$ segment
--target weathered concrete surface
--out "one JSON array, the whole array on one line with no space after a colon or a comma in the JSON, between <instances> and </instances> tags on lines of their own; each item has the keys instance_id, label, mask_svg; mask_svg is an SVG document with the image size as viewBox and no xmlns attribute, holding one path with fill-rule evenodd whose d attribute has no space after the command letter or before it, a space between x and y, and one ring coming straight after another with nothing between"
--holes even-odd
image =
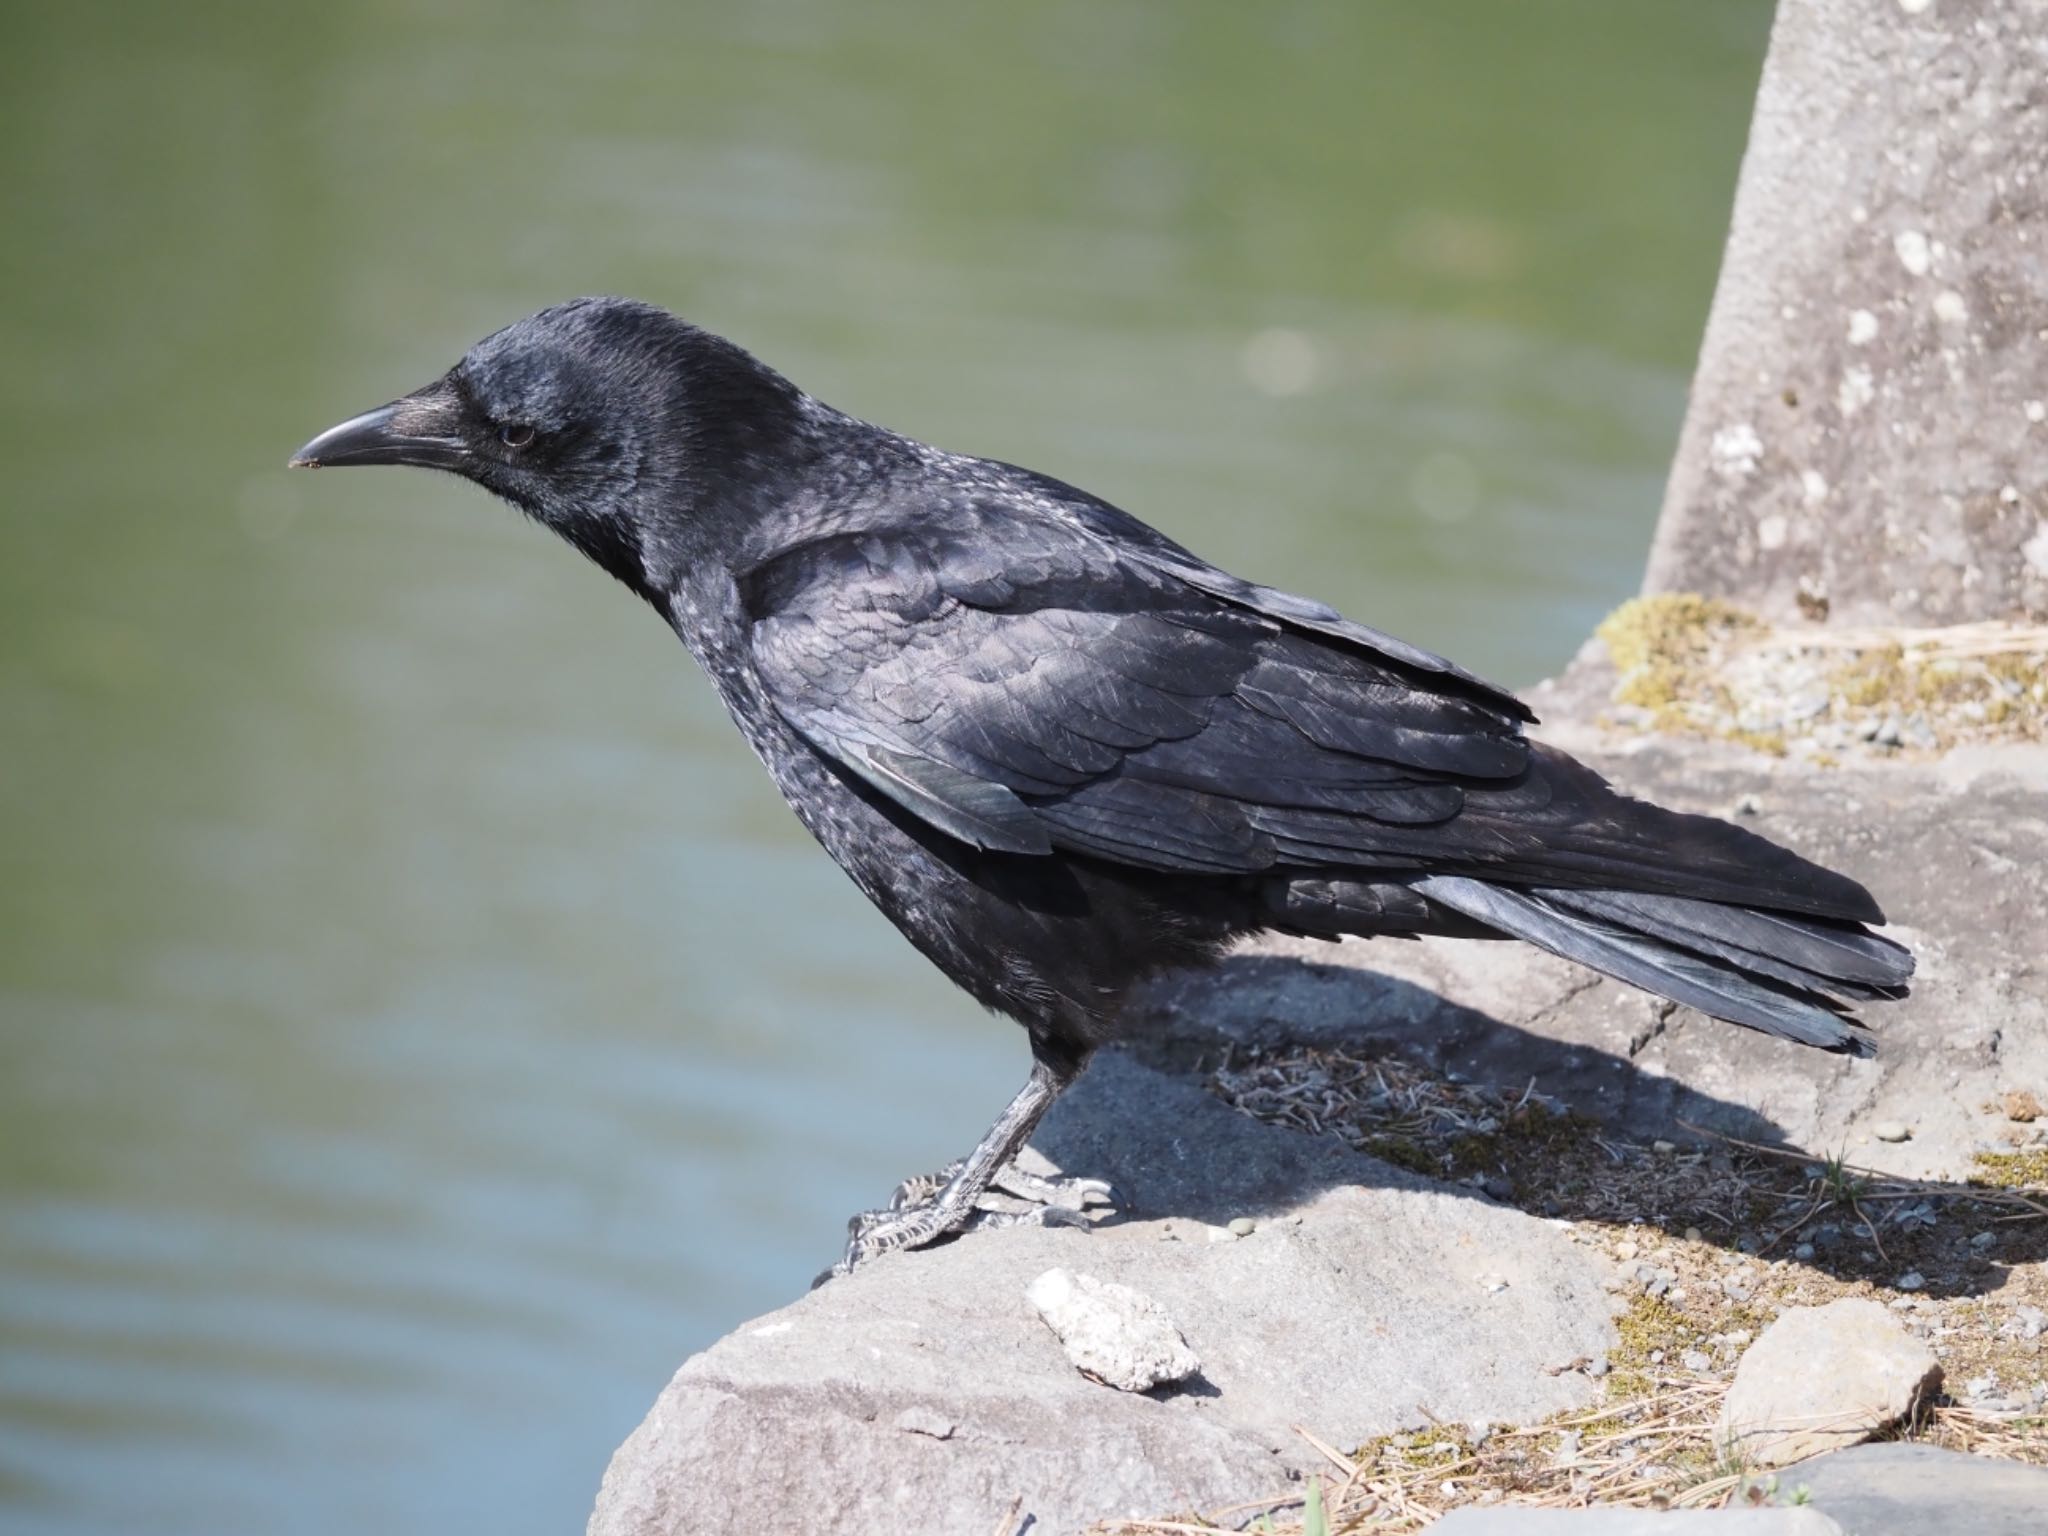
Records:
<instances>
[{"instance_id":1,"label":"weathered concrete surface","mask_svg":"<svg viewBox=\"0 0 2048 1536\"><path fill-rule=\"evenodd\" d=\"M1111 1054L1062 1102L1036 1142L1065 1166L1112 1178L1132 1219L1099 1231L1013 1229L878 1262L747 1325L685 1364L608 1470L589 1529L597 1536L718 1531L989 1531L1017 1497L1049 1536L1109 1515L1224 1505L1275 1487L1319 1459L1290 1426L1304 1422L1341 1447L1426 1420L1527 1422L1590 1400L1593 1385L1567 1364L1606 1353L1613 1340L1602 1262L1548 1223L1397 1171L1324 1140L1256 1124L1193 1087ZM1054 1265L1141 1289L1167 1309L1204 1365L1190 1387L1132 1396L1079 1375L1024 1296L1032 1280ZM1258 1220L1253 1235L1234 1239L1212 1230L1239 1215Z\"/></svg>"},{"instance_id":2,"label":"weathered concrete surface","mask_svg":"<svg viewBox=\"0 0 2048 1536\"><path fill-rule=\"evenodd\" d=\"M1875 1300L1853 1296L1821 1306L1789 1309L1773 1320L1743 1356L1723 1404L1719 1431L1722 1444L1743 1464L1777 1467L1855 1444L1908 1416L1941 1381L1942 1369L1927 1344L1908 1335L1890 1311Z\"/></svg>"},{"instance_id":3,"label":"weathered concrete surface","mask_svg":"<svg viewBox=\"0 0 2048 1536\"><path fill-rule=\"evenodd\" d=\"M1685 1138L1680 1121L1747 1139L1834 1153L1889 1172L1950 1179L1969 1172L1971 1156L2013 1131L1994 1106L2011 1089L2048 1095L2048 745L1966 750L1929 762L1818 770L1718 743L1609 735L1572 721L1593 714L1574 681L1531 698L1556 724L1536 731L1581 755L1626 790L1679 809L1725 813L1746 794L1759 805L1742 823L1869 884L1920 961L1911 999L1866 1010L1880 1044L1874 1062L1829 1056L1711 1020L1518 945L1453 940L1324 942L1268 937L1228 960L1217 975L1167 979L1147 1000L1156 1038L1191 1053L1220 1035L1245 1041L1340 1043L1386 1048L1463 1079L1519 1088L1532 1080L1573 1107L1641 1136ZM1872 1129L1889 1120L1911 1128L1907 1142L1878 1142Z\"/></svg>"},{"instance_id":4,"label":"weathered concrete surface","mask_svg":"<svg viewBox=\"0 0 2048 1536\"><path fill-rule=\"evenodd\" d=\"M2048 1527L2048 1470L1921 1445L1892 1443L1860 1446L1818 1458L1779 1475L1779 1499L1805 1498L1836 1521L1849 1536L1921 1536L1937 1532L1971 1536L2040 1536Z\"/></svg>"},{"instance_id":5,"label":"weathered concrete surface","mask_svg":"<svg viewBox=\"0 0 2048 1536\"><path fill-rule=\"evenodd\" d=\"M1734 597L1779 619L1799 615L1801 593L1826 598L1837 621L1926 625L2048 614L2048 376L2041 363L2048 313L2048 4L2041 0L1780 0L1737 194L1732 228L1649 570L1650 590L1693 590Z\"/></svg>"},{"instance_id":6,"label":"weathered concrete surface","mask_svg":"<svg viewBox=\"0 0 2048 1536\"><path fill-rule=\"evenodd\" d=\"M1430 1529L1434 1536L1861 1536L1858 1532L1848 1531L1820 1510L1800 1507L1671 1512L1629 1508L1599 1508L1574 1510L1500 1508L1482 1510L1469 1508L1454 1511Z\"/></svg>"}]
</instances>

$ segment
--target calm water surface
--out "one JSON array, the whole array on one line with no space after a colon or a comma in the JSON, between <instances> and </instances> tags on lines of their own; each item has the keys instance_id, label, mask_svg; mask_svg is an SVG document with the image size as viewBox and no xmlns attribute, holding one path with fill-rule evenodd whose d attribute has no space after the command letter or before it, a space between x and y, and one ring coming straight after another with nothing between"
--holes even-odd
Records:
<instances>
[{"instance_id":1,"label":"calm water surface","mask_svg":"<svg viewBox=\"0 0 2048 1536\"><path fill-rule=\"evenodd\" d=\"M948 446L1025 462L1098 490L1243 573L1312 593L1516 684L1550 670L1638 574L1717 257L1768 12L1766 0L1104 6L517 4L116 6L15 0L0 65L0 857L0 1529L38 1534L576 1530L606 1458L684 1354L795 1293L836 1248L844 1215L969 1144L1024 1072L1023 1038L950 992L806 842L668 634L599 575L471 489L420 474L285 475L284 455L316 428L428 378L488 328L585 290L653 297L741 340L831 401Z\"/></svg>"}]
</instances>

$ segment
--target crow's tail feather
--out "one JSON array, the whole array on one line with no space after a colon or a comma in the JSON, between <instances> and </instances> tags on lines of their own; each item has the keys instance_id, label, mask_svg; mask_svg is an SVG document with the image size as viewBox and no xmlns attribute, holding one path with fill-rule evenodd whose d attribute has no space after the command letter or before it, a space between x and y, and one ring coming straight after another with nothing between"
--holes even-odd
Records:
<instances>
[{"instance_id":1,"label":"crow's tail feather","mask_svg":"<svg viewBox=\"0 0 2048 1536\"><path fill-rule=\"evenodd\" d=\"M1854 923L1681 897L1628 891L1501 885L1465 876L1431 875L1410 881L1413 891L1463 917L1714 1017L1830 1051L1869 1056L1874 1047L1844 1002L1903 997L1914 966L1909 950Z\"/></svg>"}]
</instances>

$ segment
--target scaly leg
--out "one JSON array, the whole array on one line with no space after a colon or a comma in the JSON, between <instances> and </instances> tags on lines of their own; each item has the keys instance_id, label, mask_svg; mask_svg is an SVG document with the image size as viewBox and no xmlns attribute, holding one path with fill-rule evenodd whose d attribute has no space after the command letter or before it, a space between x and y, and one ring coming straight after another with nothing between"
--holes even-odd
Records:
<instances>
[{"instance_id":1,"label":"scaly leg","mask_svg":"<svg viewBox=\"0 0 2048 1536\"><path fill-rule=\"evenodd\" d=\"M818 1282L848 1273L855 1265L882 1253L923 1246L961 1230L1023 1224L1090 1224L1089 1206L1106 1203L1111 1191L1102 1181L1051 1177L1014 1168L1012 1163L1059 1094L1078 1076L1081 1063L1063 1068L1035 1058L1029 1080L970 1154L939 1173L905 1180L883 1210L860 1213L849 1222L849 1240L843 1257Z\"/></svg>"}]
</instances>

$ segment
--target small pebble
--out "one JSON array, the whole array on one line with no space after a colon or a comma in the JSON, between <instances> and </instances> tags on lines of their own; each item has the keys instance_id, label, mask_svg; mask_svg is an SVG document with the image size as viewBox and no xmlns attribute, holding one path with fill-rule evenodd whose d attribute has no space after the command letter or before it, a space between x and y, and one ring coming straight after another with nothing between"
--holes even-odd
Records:
<instances>
[{"instance_id":1,"label":"small pebble","mask_svg":"<svg viewBox=\"0 0 2048 1536\"><path fill-rule=\"evenodd\" d=\"M1651 1350L1648 1358L1651 1364L1662 1364L1665 1359L1665 1352L1661 1349Z\"/></svg>"},{"instance_id":2,"label":"small pebble","mask_svg":"<svg viewBox=\"0 0 2048 1536\"><path fill-rule=\"evenodd\" d=\"M1490 1274L1481 1277L1479 1282L1483 1290L1492 1293L1502 1292L1509 1288L1509 1281L1504 1277L1494 1274Z\"/></svg>"},{"instance_id":3,"label":"small pebble","mask_svg":"<svg viewBox=\"0 0 2048 1536\"><path fill-rule=\"evenodd\" d=\"M1915 1291L1923 1289L1926 1283L1924 1276L1916 1270L1910 1270L1896 1278L1894 1285L1896 1289L1904 1291Z\"/></svg>"},{"instance_id":4,"label":"small pebble","mask_svg":"<svg viewBox=\"0 0 2048 1536\"><path fill-rule=\"evenodd\" d=\"M1240 1216L1231 1220L1228 1224L1228 1229L1233 1236L1240 1237L1248 1236L1256 1231L1256 1223L1252 1218Z\"/></svg>"},{"instance_id":5,"label":"small pebble","mask_svg":"<svg viewBox=\"0 0 2048 1536\"><path fill-rule=\"evenodd\" d=\"M1803 1262L1811 1261L1815 1255L1814 1245L1810 1243L1801 1243L1794 1249L1794 1257Z\"/></svg>"},{"instance_id":6,"label":"small pebble","mask_svg":"<svg viewBox=\"0 0 2048 1536\"><path fill-rule=\"evenodd\" d=\"M1709 1370L1712 1364L1711 1356L1703 1352L1695 1350L1685 1352L1681 1357L1681 1363L1688 1370L1697 1373Z\"/></svg>"},{"instance_id":7,"label":"small pebble","mask_svg":"<svg viewBox=\"0 0 2048 1536\"><path fill-rule=\"evenodd\" d=\"M1901 1143L1909 1140L1912 1134L1911 1128L1902 1122L1896 1121L1881 1121L1872 1126L1872 1134L1880 1141L1888 1143Z\"/></svg>"},{"instance_id":8,"label":"small pebble","mask_svg":"<svg viewBox=\"0 0 2048 1536\"><path fill-rule=\"evenodd\" d=\"M1623 1261L1632 1261L1637 1257L1640 1251L1638 1245L1631 1241L1624 1240L1618 1244L1615 1250L1616 1256Z\"/></svg>"},{"instance_id":9,"label":"small pebble","mask_svg":"<svg viewBox=\"0 0 2048 1536\"><path fill-rule=\"evenodd\" d=\"M1590 1362L1585 1368L1585 1374L1596 1379L1606 1376L1611 1368L1609 1360L1605 1357L1600 1357Z\"/></svg>"},{"instance_id":10,"label":"small pebble","mask_svg":"<svg viewBox=\"0 0 2048 1536\"><path fill-rule=\"evenodd\" d=\"M1970 1238L1970 1247L1981 1251L1997 1246L1998 1234L1989 1230L1979 1232Z\"/></svg>"},{"instance_id":11,"label":"small pebble","mask_svg":"<svg viewBox=\"0 0 2048 1536\"><path fill-rule=\"evenodd\" d=\"M1895 717L1887 717L1878 727L1872 738L1875 744L1881 747L1896 748L1902 743L1902 725Z\"/></svg>"},{"instance_id":12,"label":"small pebble","mask_svg":"<svg viewBox=\"0 0 2048 1536\"><path fill-rule=\"evenodd\" d=\"M1670 1155L1676 1151L1675 1144L1667 1140L1658 1139L1652 1142L1652 1151L1659 1155Z\"/></svg>"},{"instance_id":13,"label":"small pebble","mask_svg":"<svg viewBox=\"0 0 2048 1536\"><path fill-rule=\"evenodd\" d=\"M1700 1228L1696 1226L1688 1226L1684 1232L1685 1239L1689 1242L1701 1242L1703 1235Z\"/></svg>"}]
</instances>

